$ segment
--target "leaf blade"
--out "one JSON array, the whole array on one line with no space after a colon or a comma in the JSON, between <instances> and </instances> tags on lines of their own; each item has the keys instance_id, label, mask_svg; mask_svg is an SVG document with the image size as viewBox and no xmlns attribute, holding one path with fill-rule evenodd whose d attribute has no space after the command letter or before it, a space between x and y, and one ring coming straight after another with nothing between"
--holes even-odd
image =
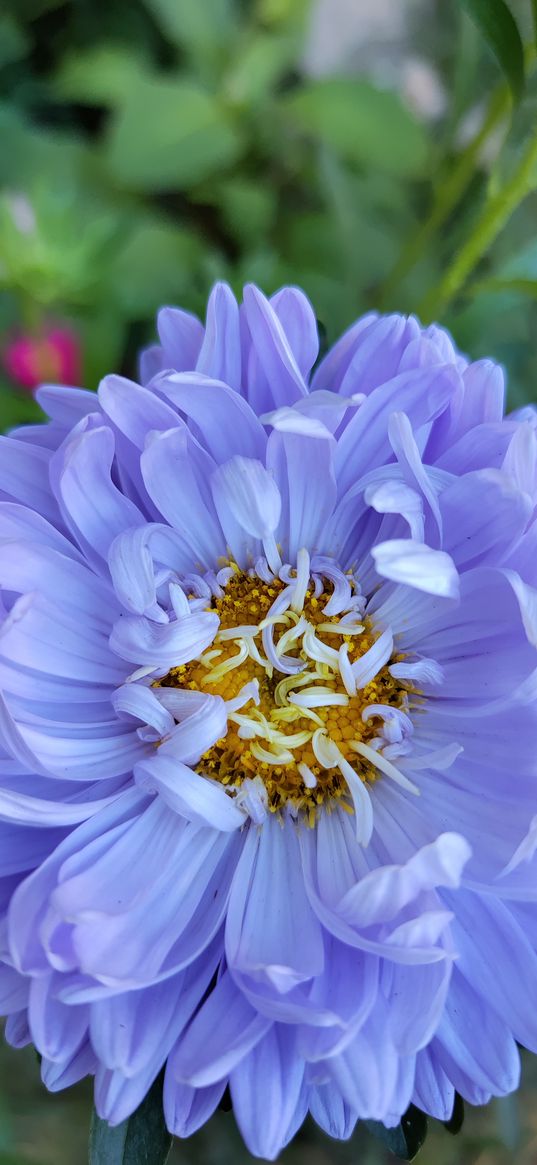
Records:
<instances>
[{"instance_id":1,"label":"leaf blade","mask_svg":"<svg viewBox=\"0 0 537 1165\"><path fill-rule=\"evenodd\" d=\"M427 1136L428 1126L427 1116L420 1110L411 1104L398 1125L392 1128L388 1128L380 1122L374 1121L364 1121L369 1132L379 1140L398 1158L405 1161L412 1161L423 1145Z\"/></svg>"},{"instance_id":2,"label":"leaf blade","mask_svg":"<svg viewBox=\"0 0 537 1165\"><path fill-rule=\"evenodd\" d=\"M425 169L429 151L429 143L425 129L413 116L395 93L379 89L367 80L341 77L330 77L307 81L291 95L282 99L280 107L284 115L295 128L325 145L347 163L368 170L373 169L402 178L421 176Z\"/></svg>"},{"instance_id":3,"label":"leaf blade","mask_svg":"<svg viewBox=\"0 0 537 1165\"><path fill-rule=\"evenodd\" d=\"M162 1107L162 1078L159 1076L137 1110L126 1120L116 1127L112 1128L93 1111L90 1132L89 1165L163 1165L167 1162L172 1143L172 1137L166 1128Z\"/></svg>"},{"instance_id":4,"label":"leaf blade","mask_svg":"<svg viewBox=\"0 0 537 1165\"><path fill-rule=\"evenodd\" d=\"M518 26L512 13L505 0L459 0L461 7L467 12L478 28L494 55L507 80L515 102L519 102L523 93L525 81L524 70L524 50Z\"/></svg>"},{"instance_id":5,"label":"leaf blade","mask_svg":"<svg viewBox=\"0 0 537 1165\"><path fill-rule=\"evenodd\" d=\"M152 190L187 189L234 164L242 152L243 144L240 132L225 107L212 95L197 84L178 78L169 79L158 76L140 78L138 85L115 112L109 130L105 147L105 161L113 177L128 189ZM140 141L144 141L144 150L139 149Z\"/></svg>"}]
</instances>

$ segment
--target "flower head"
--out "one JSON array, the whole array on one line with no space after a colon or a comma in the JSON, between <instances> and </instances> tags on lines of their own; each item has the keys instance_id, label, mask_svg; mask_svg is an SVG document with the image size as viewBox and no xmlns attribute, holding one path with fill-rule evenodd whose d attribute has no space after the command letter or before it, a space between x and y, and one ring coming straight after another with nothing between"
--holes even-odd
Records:
<instances>
[{"instance_id":1,"label":"flower head","mask_svg":"<svg viewBox=\"0 0 537 1165\"><path fill-rule=\"evenodd\" d=\"M455 1089L474 1104L516 1088L519 1066L516 1041L536 1050L536 667L535 514L537 446L534 410L503 417L503 373L491 361L467 362L440 328L423 329L414 318L365 316L319 362L315 315L301 291L287 287L269 300L249 286L240 309L228 287L219 284L209 299L206 326L184 311L165 307L158 317L160 344L142 355L141 386L112 374L94 394L48 386L37 393L51 423L3 437L0 464L3 610L0 642L2 879L5 938L0 984L12 1043L34 1042L43 1057L43 1080L53 1090L93 1072L98 1113L115 1124L134 1110L165 1063L165 1117L172 1132L186 1136L208 1119L229 1084L235 1116L251 1152L273 1158L310 1113L330 1135L347 1138L359 1117L395 1124L411 1101L436 1117L449 1118Z\"/></svg>"}]
</instances>

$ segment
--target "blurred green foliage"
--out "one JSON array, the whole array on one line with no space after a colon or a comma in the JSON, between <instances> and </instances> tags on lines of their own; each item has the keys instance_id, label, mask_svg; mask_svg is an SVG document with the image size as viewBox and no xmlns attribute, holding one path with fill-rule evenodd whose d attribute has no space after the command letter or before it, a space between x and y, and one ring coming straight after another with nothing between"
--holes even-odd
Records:
<instances>
[{"instance_id":1,"label":"blurred green foliage","mask_svg":"<svg viewBox=\"0 0 537 1165\"><path fill-rule=\"evenodd\" d=\"M88 1080L51 1097L40 1082L36 1055L30 1048L20 1051L0 1047L0 1143L0 1165L82 1165L86 1162L91 1102L91 1086ZM535 1165L537 1149L537 1113L535 1103L537 1083L537 1058L526 1057L523 1062L522 1084L518 1094L481 1108L467 1107L463 1129L457 1136L450 1135L439 1122L430 1121L428 1138L417 1159L420 1165ZM280 1156L281 1165L396 1165L396 1158L360 1124L349 1142L332 1141L308 1119L290 1146ZM205 1127L186 1141L174 1140L168 1165L254 1165L254 1161L243 1144L231 1113L218 1110Z\"/></svg>"},{"instance_id":2,"label":"blurred green foliage","mask_svg":"<svg viewBox=\"0 0 537 1165\"><path fill-rule=\"evenodd\" d=\"M173 301L200 313L214 278L227 278L238 293L245 280L256 280L270 293L285 281L304 285L330 339L373 304L409 312L422 305L476 217L489 189L502 180L535 127L535 82L521 106L502 150L508 120L498 118L493 154L477 152L456 200L403 278L389 279L400 255L441 198L444 184L463 159L471 118L479 126L484 104L500 81L493 59L461 5L429 0L429 19L414 29L413 52L428 58L450 96L443 122L418 119L399 94L363 76L308 77L302 63L312 0L4 0L0 29L0 328L4 346L15 333L38 334L50 321L68 320L81 337L86 385L93 387L111 367L133 372L136 349L153 335L153 316L160 303ZM464 345L475 355L489 350L511 367L516 398L530 394L536 359L528 339L536 320L537 262L523 247L534 234L536 207L530 198L479 267L476 275L445 317ZM29 415L34 407L4 381L0 397L0 426Z\"/></svg>"}]
</instances>

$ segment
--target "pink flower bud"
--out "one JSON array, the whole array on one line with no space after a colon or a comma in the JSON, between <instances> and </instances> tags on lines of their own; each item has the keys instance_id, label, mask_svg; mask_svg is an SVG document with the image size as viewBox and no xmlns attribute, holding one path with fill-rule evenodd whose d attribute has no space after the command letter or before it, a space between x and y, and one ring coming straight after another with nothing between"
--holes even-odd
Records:
<instances>
[{"instance_id":1,"label":"pink flower bud","mask_svg":"<svg viewBox=\"0 0 537 1165\"><path fill-rule=\"evenodd\" d=\"M51 326L39 336L27 335L20 335L8 343L3 354L4 365L12 381L31 390L43 382L50 382L74 386L80 386L82 378L81 363L81 351L79 337L72 331L64 326Z\"/></svg>"}]
</instances>

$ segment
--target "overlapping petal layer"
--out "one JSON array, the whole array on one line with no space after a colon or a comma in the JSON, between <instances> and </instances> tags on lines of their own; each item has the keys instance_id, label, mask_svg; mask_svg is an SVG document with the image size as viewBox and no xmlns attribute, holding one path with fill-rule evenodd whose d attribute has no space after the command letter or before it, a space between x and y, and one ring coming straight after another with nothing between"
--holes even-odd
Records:
<instances>
[{"instance_id":1,"label":"overlapping petal layer","mask_svg":"<svg viewBox=\"0 0 537 1165\"><path fill-rule=\"evenodd\" d=\"M411 1100L442 1120L449 1116L455 1089L474 1104L517 1087L518 1042L537 1051L534 993L537 979L537 557L537 423L532 409L504 418L502 373L491 361L467 362L440 328L422 329L414 318L364 316L310 372L319 354L315 316L302 291L287 287L269 300L250 286L240 308L226 285L211 293L205 327L187 312L164 307L158 321L160 342L141 358L141 386L113 374L93 393L48 386L37 394L51 422L0 438L0 818L1 1004L12 1044L33 1041L43 1057L43 1079L54 1090L92 1072L98 1113L115 1124L132 1112L166 1063L164 1102L169 1129L184 1137L207 1120L229 1085L237 1122L252 1153L272 1159L296 1132L308 1110L328 1134L348 1138L358 1118L396 1123ZM237 577L245 583L236 627L225 605ZM253 590L272 597L254 619Z\"/></svg>"}]
</instances>

